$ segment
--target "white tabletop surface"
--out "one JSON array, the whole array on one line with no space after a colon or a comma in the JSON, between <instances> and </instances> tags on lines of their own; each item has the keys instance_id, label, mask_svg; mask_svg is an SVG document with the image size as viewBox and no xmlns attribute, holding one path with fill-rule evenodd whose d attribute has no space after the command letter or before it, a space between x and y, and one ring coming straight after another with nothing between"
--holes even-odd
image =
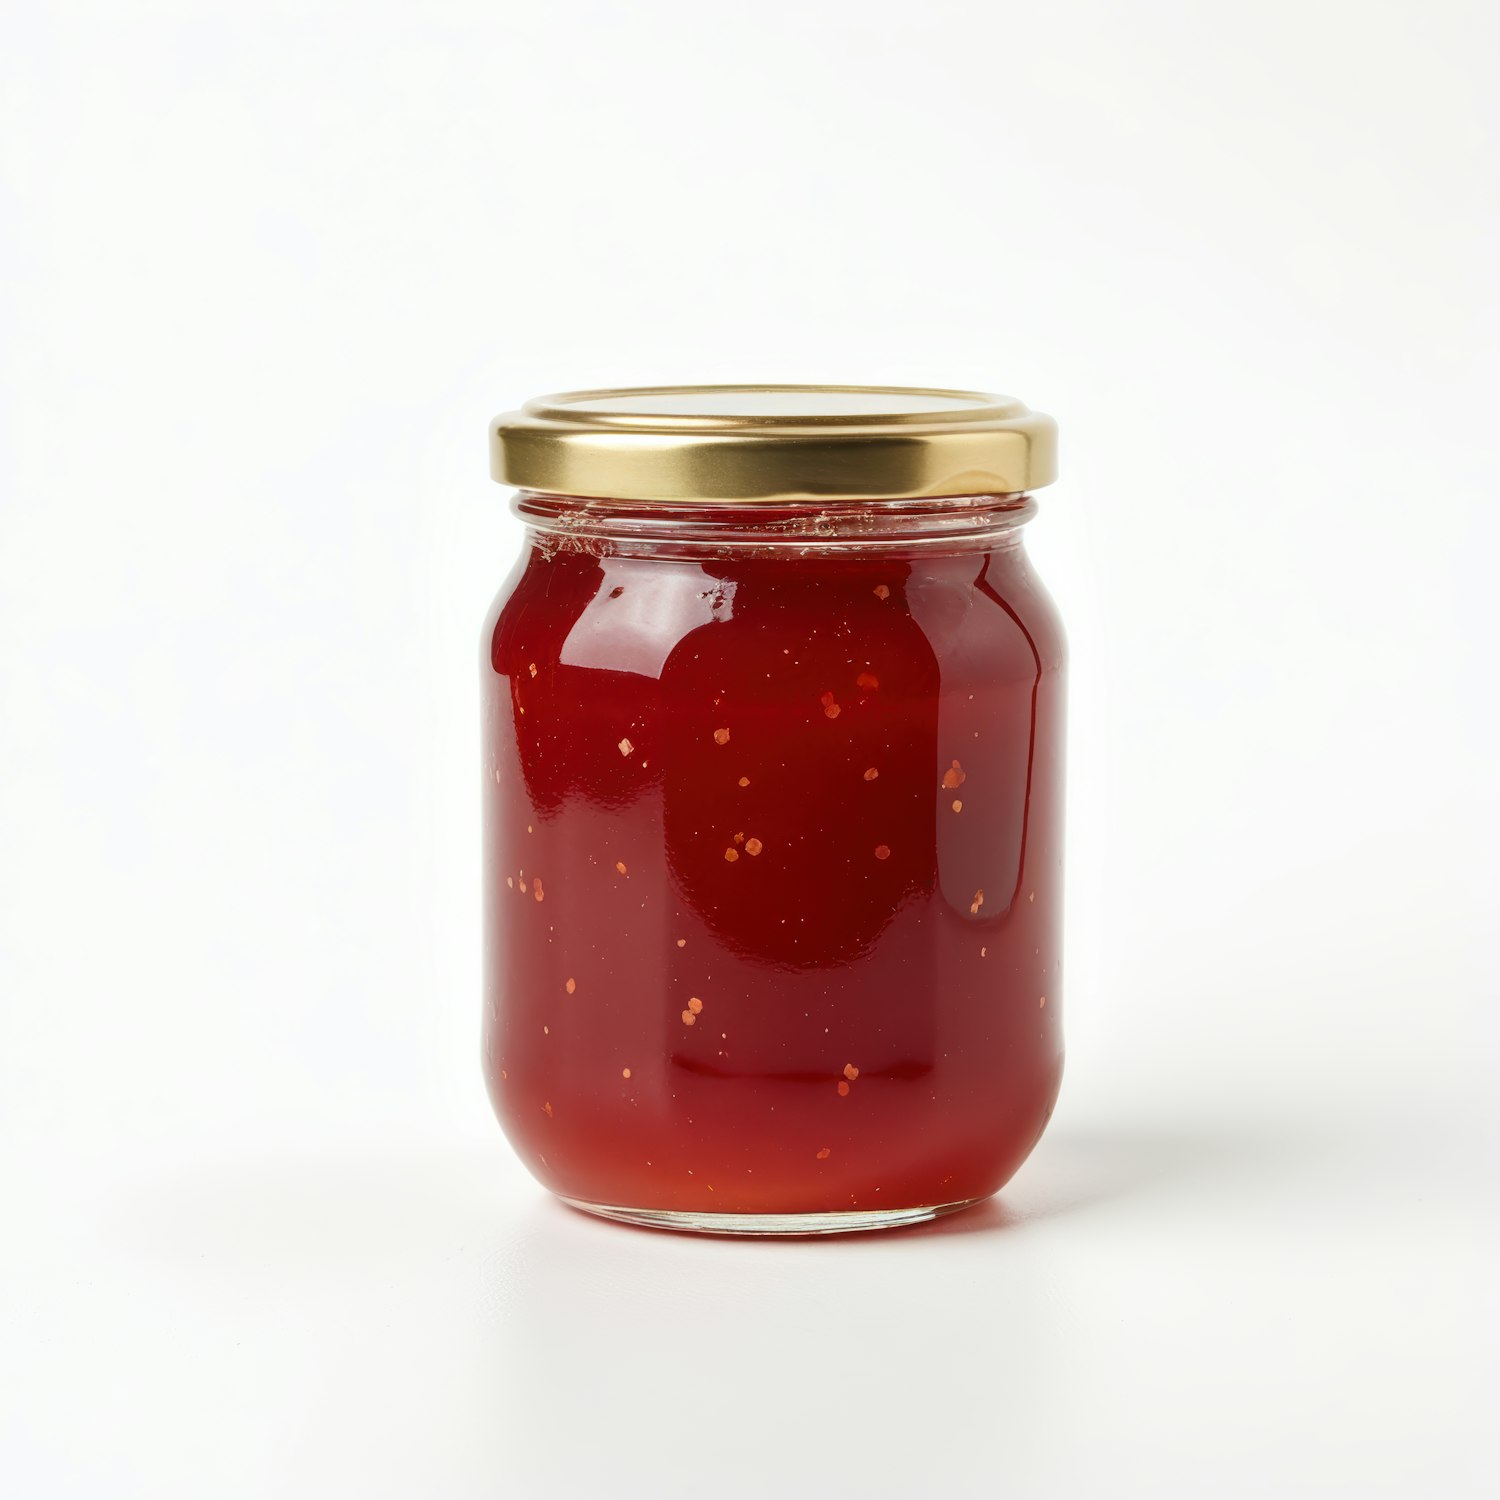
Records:
<instances>
[{"instance_id":1,"label":"white tabletop surface","mask_svg":"<svg viewBox=\"0 0 1500 1500\"><path fill-rule=\"evenodd\" d=\"M914 1230L796 1242L709 1240L613 1226L565 1209L524 1178L499 1139L384 1135L159 1144L155 1149L12 1167L0 1359L0 1488L13 1495L266 1496L710 1495L1494 1495L1491 1443L1496 1346L1493 1169L1459 1121L1427 1113L1382 1123L1266 1110L1248 1118L1106 1119L1068 1108L1011 1189L985 1207Z\"/></svg>"}]
</instances>

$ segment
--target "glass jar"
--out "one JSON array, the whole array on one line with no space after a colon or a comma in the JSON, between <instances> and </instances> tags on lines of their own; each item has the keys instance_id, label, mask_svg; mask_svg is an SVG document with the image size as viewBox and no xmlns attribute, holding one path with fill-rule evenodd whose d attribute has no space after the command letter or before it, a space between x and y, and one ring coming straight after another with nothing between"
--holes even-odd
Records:
<instances>
[{"instance_id":1,"label":"glass jar","mask_svg":"<svg viewBox=\"0 0 1500 1500\"><path fill-rule=\"evenodd\" d=\"M527 550L491 608L483 633L485 938L484 1069L495 1110L515 1149L542 1184L578 1208L630 1222L702 1231L805 1234L915 1223L993 1195L1030 1153L1051 1115L1061 1078L1060 955L1065 644L1059 619L1021 544L1034 489L1054 477L1054 424L1010 399L965 392L839 387L713 387L579 393L536 401L492 425L493 468L528 527Z\"/></svg>"}]
</instances>

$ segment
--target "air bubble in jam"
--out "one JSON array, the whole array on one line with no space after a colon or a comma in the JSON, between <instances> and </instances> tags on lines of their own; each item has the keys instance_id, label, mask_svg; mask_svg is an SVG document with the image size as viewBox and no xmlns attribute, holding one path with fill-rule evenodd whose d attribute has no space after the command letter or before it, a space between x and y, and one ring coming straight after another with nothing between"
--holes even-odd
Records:
<instances>
[{"instance_id":1,"label":"air bubble in jam","mask_svg":"<svg viewBox=\"0 0 1500 1500\"><path fill-rule=\"evenodd\" d=\"M1059 950L1061 628L1017 540L864 552L787 523L793 542L693 550L588 534L598 517L580 502L561 534L542 534L488 623L485 716L487 1074L498 1114L523 1158L550 1189L579 1201L673 1212L808 1214L953 1203L993 1193L1025 1158L1051 1112L1062 1064L1053 987ZM525 681L524 717L510 685Z\"/></svg>"}]
</instances>

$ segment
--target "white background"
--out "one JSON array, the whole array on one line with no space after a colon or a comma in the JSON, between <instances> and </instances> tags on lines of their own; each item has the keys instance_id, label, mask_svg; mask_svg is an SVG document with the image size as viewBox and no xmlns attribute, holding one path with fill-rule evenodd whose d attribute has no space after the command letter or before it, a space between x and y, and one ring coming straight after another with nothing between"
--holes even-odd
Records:
<instances>
[{"instance_id":1,"label":"white background","mask_svg":"<svg viewBox=\"0 0 1500 1500\"><path fill-rule=\"evenodd\" d=\"M685 3L161 4L7 4L0 43L0 1492L25 1496L1495 1495L1497 1175L1497 388L1497 9L1471 3ZM1065 472L1029 535L1073 636L1068 1082L1051 1134L998 1204L904 1236L779 1245L685 1240L589 1222L550 1202L515 1163L490 1118L478 1072L477 626L520 537L487 473L486 418L536 392L598 384L740 379L891 381L1005 389L1060 418Z\"/></svg>"}]
</instances>

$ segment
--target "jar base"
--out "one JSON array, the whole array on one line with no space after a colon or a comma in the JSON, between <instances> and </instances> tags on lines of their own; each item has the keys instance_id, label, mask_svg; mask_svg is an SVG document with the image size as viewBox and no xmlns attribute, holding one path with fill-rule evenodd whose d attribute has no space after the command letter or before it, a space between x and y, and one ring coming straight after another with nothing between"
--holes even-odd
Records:
<instances>
[{"instance_id":1,"label":"jar base","mask_svg":"<svg viewBox=\"0 0 1500 1500\"><path fill-rule=\"evenodd\" d=\"M890 1229L919 1224L972 1207L985 1199L977 1198L899 1209L782 1214L720 1213L647 1209L594 1203L563 1197L562 1201L574 1208L607 1219L638 1226L691 1233L738 1236L814 1236Z\"/></svg>"}]
</instances>

